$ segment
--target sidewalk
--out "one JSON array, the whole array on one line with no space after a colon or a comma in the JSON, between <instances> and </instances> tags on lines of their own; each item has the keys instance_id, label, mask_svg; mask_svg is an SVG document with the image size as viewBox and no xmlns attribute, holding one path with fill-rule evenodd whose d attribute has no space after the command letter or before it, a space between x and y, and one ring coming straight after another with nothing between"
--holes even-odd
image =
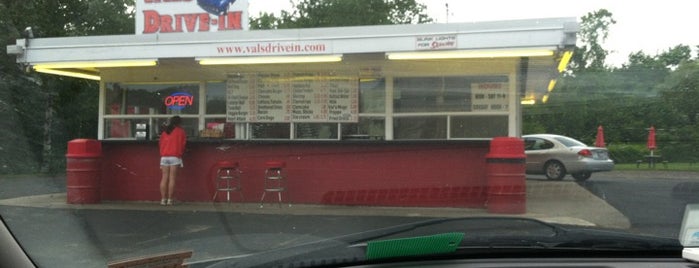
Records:
<instances>
[{"instance_id":1,"label":"sidewalk","mask_svg":"<svg viewBox=\"0 0 699 268\"><path fill-rule=\"evenodd\" d=\"M248 214L325 215L362 216L435 217L501 216L517 216L533 218L548 222L625 229L630 228L630 222L623 214L574 182L570 181L551 181L532 179L527 179L527 212L523 214L494 214L488 213L487 209L402 207L348 206L337 206L302 204L284 204L280 207L275 203L266 203L262 209L257 203L183 203L172 206L162 206L154 202L106 202L98 204L91 204L79 205L66 203L66 193L61 193L27 196L0 200L0 205L60 209L117 210L152 211L194 211L227 212Z\"/></svg>"}]
</instances>

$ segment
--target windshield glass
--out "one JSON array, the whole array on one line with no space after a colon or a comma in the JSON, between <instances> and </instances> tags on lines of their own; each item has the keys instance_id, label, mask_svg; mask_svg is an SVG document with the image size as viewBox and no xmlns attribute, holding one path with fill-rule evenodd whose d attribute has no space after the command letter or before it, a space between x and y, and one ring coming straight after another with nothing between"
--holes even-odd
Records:
<instances>
[{"instance_id":1,"label":"windshield glass","mask_svg":"<svg viewBox=\"0 0 699 268\"><path fill-rule=\"evenodd\" d=\"M102 267L141 260L146 262L173 261L200 267L294 267L372 263L398 258L445 254L456 259L466 251L482 259L503 258L502 251L527 259L526 250L536 250L542 259L567 250L636 252L646 256L668 252L680 256L682 226L687 206L699 202L699 69L698 3L676 0L631 3L622 0L532 1L510 0L472 1L444 0L227 0L223 1L75 0L71 1L0 1L0 175L0 218L35 266L43 267ZM407 243L409 249L391 251Z\"/></svg>"}]
</instances>

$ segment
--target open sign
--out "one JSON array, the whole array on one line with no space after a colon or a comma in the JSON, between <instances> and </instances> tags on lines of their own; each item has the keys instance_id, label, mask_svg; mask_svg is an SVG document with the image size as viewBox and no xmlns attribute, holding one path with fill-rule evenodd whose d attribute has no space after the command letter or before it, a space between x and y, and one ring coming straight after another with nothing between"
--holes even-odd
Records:
<instances>
[{"instance_id":1,"label":"open sign","mask_svg":"<svg viewBox=\"0 0 699 268\"><path fill-rule=\"evenodd\" d=\"M169 96L165 98L164 103L169 109L174 110L181 110L187 107L188 106L192 106L194 102L194 96L188 93L181 92L179 93L174 93Z\"/></svg>"}]
</instances>

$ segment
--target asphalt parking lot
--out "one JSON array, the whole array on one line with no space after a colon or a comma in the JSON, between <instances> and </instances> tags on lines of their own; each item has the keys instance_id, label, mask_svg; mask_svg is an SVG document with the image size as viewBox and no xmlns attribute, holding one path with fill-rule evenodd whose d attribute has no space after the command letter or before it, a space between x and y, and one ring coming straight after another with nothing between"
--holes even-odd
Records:
<instances>
[{"instance_id":1,"label":"asphalt parking lot","mask_svg":"<svg viewBox=\"0 0 699 268\"><path fill-rule=\"evenodd\" d=\"M77 259L83 267L104 267L107 261L185 248L192 249L196 252L192 260L210 259L233 254L245 254L265 249L297 244L339 235L396 225L418 220L441 217L498 216L520 216L534 218L549 222L627 229L632 225L628 217L605 200L569 178L563 181L550 181L534 176L528 176L526 213L517 215L493 215L485 209L443 208L407 208L351 206L331 206L300 204L285 206L268 205L261 209L257 203L236 204L214 203L184 203L174 206L161 206L154 202L105 202L98 204L80 205L66 204L65 177L0 176L0 215L29 252L36 252L35 259L47 266L74 266ZM604 173L605 178L615 177L622 181L640 177L668 177L665 179L696 178L695 173L681 173L650 175L646 172L615 172Z\"/></svg>"}]
</instances>

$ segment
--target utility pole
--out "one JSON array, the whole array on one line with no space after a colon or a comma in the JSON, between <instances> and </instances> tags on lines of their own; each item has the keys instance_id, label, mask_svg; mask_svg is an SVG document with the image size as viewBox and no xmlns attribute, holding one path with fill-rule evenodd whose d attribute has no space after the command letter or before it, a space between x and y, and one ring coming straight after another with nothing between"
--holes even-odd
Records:
<instances>
[{"instance_id":1,"label":"utility pole","mask_svg":"<svg viewBox=\"0 0 699 268\"><path fill-rule=\"evenodd\" d=\"M445 3L446 13L446 23L449 23L449 4L447 3Z\"/></svg>"}]
</instances>

